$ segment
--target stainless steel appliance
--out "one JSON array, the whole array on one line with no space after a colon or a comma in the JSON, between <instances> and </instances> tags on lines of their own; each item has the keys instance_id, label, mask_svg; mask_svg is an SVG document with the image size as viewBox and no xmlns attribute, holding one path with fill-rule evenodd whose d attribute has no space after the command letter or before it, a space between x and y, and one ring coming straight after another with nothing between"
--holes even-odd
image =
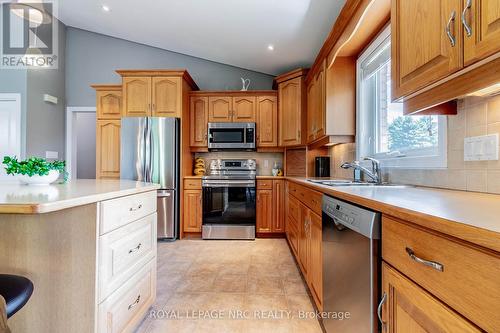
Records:
<instances>
[{"instance_id":1,"label":"stainless steel appliance","mask_svg":"<svg viewBox=\"0 0 500 333\"><path fill-rule=\"evenodd\" d=\"M162 187L158 191L157 207L158 223L157 235L159 239L176 239L178 235L178 211L179 157L179 119L175 118L149 117L127 117L121 119L121 141L120 178L156 183Z\"/></svg>"},{"instance_id":2,"label":"stainless steel appliance","mask_svg":"<svg viewBox=\"0 0 500 333\"><path fill-rule=\"evenodd\" d=\"M360 333L371 333L378 332L379 326L376 317L376 302L378 298L380 261L379 253L380 227L380 214L328 196L324 195L322 207L323 213L323 299L325 312L349 312L351 318L342 320L333 318L323 319L323 325L327 332Z\"/></svg>"},{"instance_id":3,"label":"stainless steel appliance","mask_svg":"<svg viewBox=\"0 0 500 333\"><path fill-rule=\"evenodd\" d=\"M247 160L232 160L225 159L221 160L211 160L209 167L208 174L202 177L203 203L202 239L255 239L256 215L256 161L251 159Z\"/></svg>"},{"instance_id":4,"label":"stainless steel appliance","mask_svg":"<svg viewBox=\"0 0 500 333\"><path fill-rule=\"evenodd\" d=\"M317 156L319 157L315 157L315 177L330 177L330 157L328 156Z\"/></svg>"},{"instance_id":5,"label":"stainless steel appliance","mask_svg":"<svg viewBox=\"0 0 500 333\"><path fill-rule=\"evenodd\" d=\"M208 148L210 151L231 150L246 150L251 151L256 149L256 130L255 132L256 124L254 123L231 123L208 123Z\"/></svg>"}]
</instances>

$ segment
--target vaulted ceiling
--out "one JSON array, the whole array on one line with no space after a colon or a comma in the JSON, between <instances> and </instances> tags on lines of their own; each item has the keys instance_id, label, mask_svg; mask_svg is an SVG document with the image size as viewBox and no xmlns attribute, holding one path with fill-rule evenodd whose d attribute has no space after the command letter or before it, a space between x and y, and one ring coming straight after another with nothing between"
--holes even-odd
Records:
<instances>
[{"instance_id":1,"label":"vaulted ceiling","mask_svg":"<svg viewBox=\"0 0 500 333\"><path fill-rule=\"evenodd\" d=\"M276 75L297 67L311 65L346 0L134 0L59 0L59 17L66 25L172 51L265 73ZM110 11L102 10L105 5Z\"/></svg>"}]
</instances>

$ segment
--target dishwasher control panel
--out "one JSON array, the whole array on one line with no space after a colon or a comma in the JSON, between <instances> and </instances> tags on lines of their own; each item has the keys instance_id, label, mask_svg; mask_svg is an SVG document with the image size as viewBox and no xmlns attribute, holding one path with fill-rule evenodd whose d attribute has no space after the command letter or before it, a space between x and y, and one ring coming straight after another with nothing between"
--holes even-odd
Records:
<instances>
[{"instance_id":1,"label":"dishwasher control panel","mask_svg":"<svg viewBox=\"0 0 500 333\"><path fill-rule=\"evenodd\" d=\"M364 235L369 238L376 239L380 239L380 213L372 211L332 197L325 195L323 197L322 211L327 215L330 216L337 225L341 225Z\"/></svg>"}]
</instances>

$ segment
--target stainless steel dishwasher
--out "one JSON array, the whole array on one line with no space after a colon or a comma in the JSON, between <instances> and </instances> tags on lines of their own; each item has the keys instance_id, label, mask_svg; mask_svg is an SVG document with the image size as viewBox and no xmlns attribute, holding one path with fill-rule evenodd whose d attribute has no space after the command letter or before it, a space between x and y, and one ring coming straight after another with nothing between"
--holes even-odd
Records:
<instances>
[{"instance_id":1,"label":"stainless steel dishwasher","mask_svg":"<svg viewBox=\"0 0 500 333\"><path fill-rule=\"evenodd\" d=\"M380 214L364 208L324 195L322 208L323 212L323 234L323 297L324 311L322 323L328 333L371 333L378 332L379 328L376 311L376 303L378 298L380 259L379 251L380 229Z\"/></svg>"}]
</instances>

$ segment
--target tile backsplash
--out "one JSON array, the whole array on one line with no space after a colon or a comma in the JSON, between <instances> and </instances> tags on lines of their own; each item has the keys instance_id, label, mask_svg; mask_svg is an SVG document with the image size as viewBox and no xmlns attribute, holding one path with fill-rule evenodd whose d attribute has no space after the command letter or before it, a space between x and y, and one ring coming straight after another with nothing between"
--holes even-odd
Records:
<instances>
[{"instance_id":1,"label":"tile backsplash","mask_svg":"<svg viewBox=\"0 0 500 333\"><path fill-rule=\"evenodd\" d=\"M205 163L208 168L208 164L211 159L256 159L257 167L257 175L265 176L273 174L271 171L275 162L282 168L283 166L283 153L268 153L246 152L209 152L207 153L196 153L196 157L201 157L205 159Z\"/></svg>"},{"instance_id":2,"label":"tile backsplash","mask_svg":"<svg viewBox=\"0 0 500 333\"><path fill-rule=\"evenodd\" d=\"M383 168L384 179L391 182L471 191L494 193L500 194L500 161L479 161L465 162L463 157L464 153L463 149L465 137L485 135L489 134L500 133L500 95L488 98L468 97L459 101L457 115L447 116L448 129L447 168L433 169ZM330 154L332 161L332 176L338 178L352 178L352 170L341 170L340 166L343 162L355 160L356 156L355 144L344 144L330 147Z\"/></svg>"}]
</instances>

